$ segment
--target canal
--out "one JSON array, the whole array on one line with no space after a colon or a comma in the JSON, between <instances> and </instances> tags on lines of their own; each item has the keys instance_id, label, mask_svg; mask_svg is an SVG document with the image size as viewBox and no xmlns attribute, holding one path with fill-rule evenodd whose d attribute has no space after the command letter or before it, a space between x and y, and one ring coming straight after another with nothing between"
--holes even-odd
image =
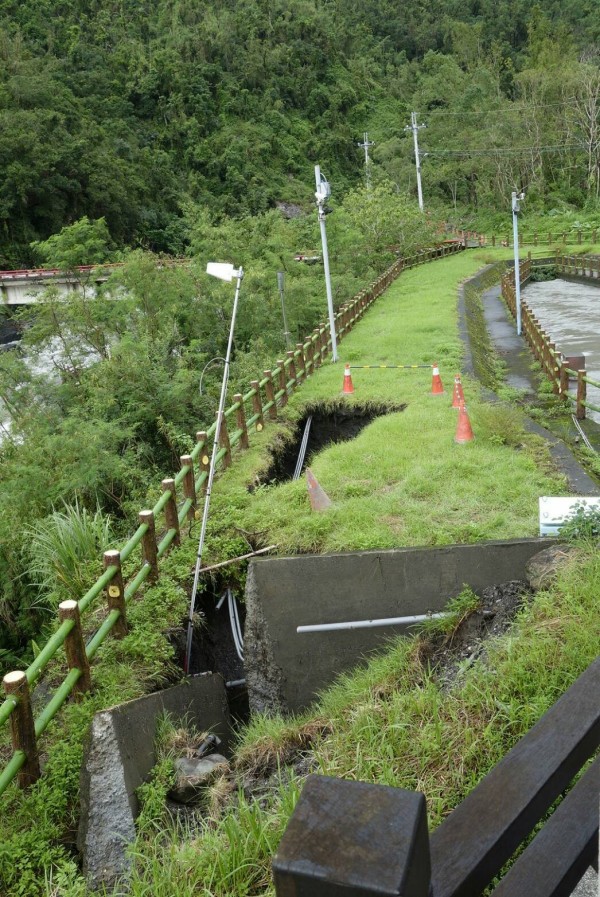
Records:
<instances>
[{"instance_id":1,"label":"canal","mask_svg":"<svg viewBox=\"0 0 600 897\"><path fill-rule=\"evenodd\" d=\"M576 355L585 355L585 365L587 373L591 378L600 381L600 284L573 282L557 279L550 281L532 283L523 288L522 295L523 299L539 320L542 327L563 354L567 356ZM600 408L600 389L587 385L587 401ZM589 417L600 422L600 414L588 411ZM570 391L574 392L572 383Z\"/></svg>"}]
</instances>

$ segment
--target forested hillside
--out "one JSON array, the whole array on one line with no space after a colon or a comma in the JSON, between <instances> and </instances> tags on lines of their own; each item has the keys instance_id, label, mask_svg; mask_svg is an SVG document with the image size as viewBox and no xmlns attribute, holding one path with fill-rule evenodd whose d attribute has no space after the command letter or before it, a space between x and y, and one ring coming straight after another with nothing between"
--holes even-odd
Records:
<instances>
[{"instance_id":1,"label":"forested hillside","mask_svg":"<svg viewBox=\"0 0 600 897\"><path fill-rule=\"evenodd\" d=\"M366 129L374 140L374 177L391 179L402 191L414 189L413 140L404 130L413 109L429 128L422 133L424 186L429 203L439 201L457 208L500 204L515 185L530 188L532 201L551 209L562 201L580 206L599 195L600 88L599 61L600 23L595 0L553 1L532 9L528 2L438 0L405 4L381 0L360 4L342 0L99 0L0 0L0 267L23 266L37 261L29 243L46 237L86 215L94 220L105 216L113 242L181 254L189 244L189 211L201 206L215 219L261 213L284 201L307 207L312 199L312 165L320 163L339 193L361 180L363 157L356 144Z\"/></svg>"}]
</instances>

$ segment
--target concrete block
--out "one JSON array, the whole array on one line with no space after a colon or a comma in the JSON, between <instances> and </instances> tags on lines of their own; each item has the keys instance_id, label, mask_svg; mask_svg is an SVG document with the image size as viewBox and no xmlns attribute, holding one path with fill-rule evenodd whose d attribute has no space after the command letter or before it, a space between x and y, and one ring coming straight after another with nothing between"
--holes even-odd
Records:
<instances>
[{"instance_id":1,"label":"concrete block","mask_svg":"<svg viewBox=\"0 0 600 897\"><path fill-rule=\"evenodd\" d=\"M255 559L249 567L246 590L245 666L251 711L298 711L307 707L339 674L364 662L368 655L383 648L389 639L407 632L408 626L391 626L374 629L298 634L295 629L301 625L406 616L439 611L468 584L475 591L506 581L525 578L525 566L530 557L555 542L547 539L524 539L430 549L414 548L281 558Z\"/></svg>"},{"instance_id":2,"label":"concrete block","mask_svg":"<svg viewBox=\"0 0 600 897\"><path fill-rule=\"evenodd\" d=\"M170 713L175 724L184 720L201 730L209 730L218 735L222 742L220 749L226 754L231 736L230 722L224 682L219 675L210 674L195 677L180 685L131 701L96 714L92 724L81 774L80 789L81 814L78 835L78 846L83 855L83 870L92 889L105 884L110 885L127 872L128 862L125 856L125 848L135 837L135 819L139 811L136 789L146 780L155 763L154 744L157 720L163 712Z\"/></svg>"}]
</instances>

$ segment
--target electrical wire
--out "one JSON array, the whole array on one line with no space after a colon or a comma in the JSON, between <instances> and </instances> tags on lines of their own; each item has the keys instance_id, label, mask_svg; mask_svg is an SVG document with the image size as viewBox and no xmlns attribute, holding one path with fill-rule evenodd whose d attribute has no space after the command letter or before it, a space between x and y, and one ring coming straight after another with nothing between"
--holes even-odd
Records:
<instances>
[{"instance_id":1,"label":"electrical wire","mask_svg":"<svg viewBox=\"0 0 600 897\"><path fill-rule=\"evenodd\" d=\"M497 109L492 109L477 111L464 111L460 112L444 111L439 111L434 110L418 113L416 114L422 118L445 117L484 116L491 115L497 116L505 114L510 115L525 113L531 115L532 107L525 104L521 106L515 105L509 108ZM552 108L570 108L570 104L576 99L572 97L561 103L537 105L533 107L533 111Z\"/></svg>"},{"instance_id":2,"label":"electrical wire","mask_svg":"<svg viewBox=\"0 0 600 897\"><path fill-rule=\"evenodd\" d=\"M560 152L581 149L578 144L566 144L562 145L554 145L512 148L499 148L479 149L457 150L427 150L422 154L425 156L442 156L465 157L480 155L517 155L533 153L552 152Z\"/></svg>"}]
</instances>

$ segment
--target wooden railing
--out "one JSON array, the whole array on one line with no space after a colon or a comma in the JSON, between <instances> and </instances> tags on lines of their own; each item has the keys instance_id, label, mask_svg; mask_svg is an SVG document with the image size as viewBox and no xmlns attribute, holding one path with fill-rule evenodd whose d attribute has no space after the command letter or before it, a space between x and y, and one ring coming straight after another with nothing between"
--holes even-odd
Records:
<instances>
[{"instance_id":1,"label":"wooden railing","mask_svg":"<svg viewBox=\"0 0 600 897\"><path fill-rule=\"evenodd\" d=\"M564 244L581 245L586 242L597 243L598 232L596 228L578 229L572 231L520 233L518 238L519 246L530 245L534 246L543 245L550 245L558 243ZM460 230L455 232L465 244L476 242L481 246L485 245L510 247L514 245L513 233L495 234L488 235L474 231Z\"/></svg>"},{"instance_id":2,"label":"wooden railing","mask_svg":"<svg viewBox=\"0 0 600 897\"><path fill-rule=\"evenodd\" d=\"M313 775L308 779L273 861L276 897L319 897L394 895L409 897L477 897L502 873L507 864L600 746L600 706L597 699L600 682L600 659L595 661L558 701L429 837L424 795L400 789ZM598 859L598 795L600 787L600 758L590 766L493 890L493 897L569 897L584 871Z\"/></svg>"},{"instance_id":3,"label":"wooden railing","mask_svg":"<svg viewBox=\"0 0 600 897\"><path fill-rule=\"evenodd\" d=\"M600 408L587 401L587 385L600 388L600 383L587 376L584 369L574 370L569 367L565 356L542 328L539 321L521 296L521 314L522 332L534 356L552 385L554 394L575 404L575 413L578 420L586 419L586 409L600 413ZM570 274L589 279L600 279L600 257L594 256L586 257L557 255L554 260L545 259L537 262L554 266L557 274ZM516 319L516 294L514 269L510 269L502 276L501 283L502 295L514 319ZM520 284L525 285L530 280L533 262L530 258L520 263ZM577 383L576 396L569 394L569 378L576 379Z\"/></svg>"},{"instance_id":4,"label":"wooden railing","mask_svg":"<svg viewBox=\"0 0 600 897\"><path fill-rule=\"evenodd\" d=\"M209 467L208 444L216 429L216 421L208 430L197 432L194 450L180 458L181 469L174 477L162 481L162 495L152 509L140 511L138 529L120 550L105 552L104 573L80 600L63 602L58 609L59 626L26 670L9 672L3 680L6 698L0 706L0 728L10 722L13 754L0 775L0 796L16 777L23 788L40 778L37 741L68 698L90 690L93 685L90 664L109 633L120 639L127 633L127 605L145 582L154 582L159 575L159 562L173 545L180 543L184 521L193 519L206 487ZM220 448L216 457L223 468L231 466L233 447L248 448L251 430L262 431L266 420L277 420L278 411L304 380L321 366L331 350L329 327L322 323L311 335L277 362L275 369L263 371L263 378L252 381L249 392L235 394L233 404L225 410L220 432ZM456 243L418 251L411 257L398 260L368 288L340 307L335 316L337 339L341 340L362 317L370 306L404 270L459 251L463 248ZM63 681L37 718L33 716L30 691L50 662L64 645L68 671ZM82 617L104 591L108 614L89 642L84 640ZM141 554L139 571L125 584L122 566L138 548Z\"/></svg>"}]
</instances>

